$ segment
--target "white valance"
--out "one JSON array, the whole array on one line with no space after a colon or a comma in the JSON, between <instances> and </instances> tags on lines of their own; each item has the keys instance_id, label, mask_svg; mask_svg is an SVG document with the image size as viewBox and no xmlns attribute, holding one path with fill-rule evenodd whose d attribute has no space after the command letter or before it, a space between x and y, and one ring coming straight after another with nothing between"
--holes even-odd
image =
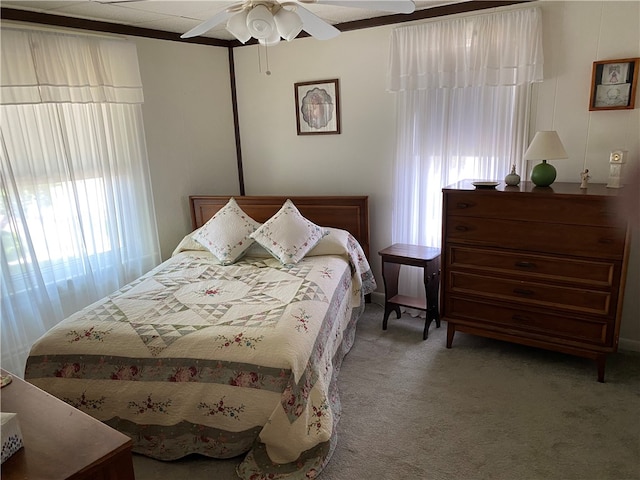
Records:
<instances>
[{"instance_id":1,"label":"white valance","mask_svg":"<svg viewBox=\"0 0 640 480\"><path fill-rule=\"evenodd\" d=\"M542 25L540 7L535 7L481 15L470 16L397 28L392 32L388 78L388 89L393 92L437 88L455 88L477 86L517 85L543 81Z\"/></svg>"},{"instance_id":2,"label":"white valance","mask_svg":"<svg viewBox=\"0 0 640 480\"><path fill-rule=\"evenodd\" d=\"M1 28L1 104L59 103L143 103L143 93L135 44L129 41L81 35Z\"/></svg>"}]
</instances>

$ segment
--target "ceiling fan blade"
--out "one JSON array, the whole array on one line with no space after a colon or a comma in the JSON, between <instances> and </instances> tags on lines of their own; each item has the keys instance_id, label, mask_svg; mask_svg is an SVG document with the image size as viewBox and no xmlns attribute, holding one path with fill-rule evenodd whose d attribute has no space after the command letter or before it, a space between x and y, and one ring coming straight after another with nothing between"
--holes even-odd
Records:
<instances>
[{"instance_id":1,"label":"ceiling fan blade","mask_svg":"<svg viewBox=\"0 0 640 480\"><path fill-rule=\"evenodd\" d=\"M303 30L305 31L315 38L321 40L327 40L335 37L340 34L339 30L322 19L299 4L295 4L295 11L299 16L303 23Z\"/></svg>"},{"instance_id":2,"label":"ceiling fan blade","mask_svg":"<svg viewBox=\"0 0 640 480\"><path fill-rule=\"evenodd\" d=\"M201 35L219 24L227 20L235 13L236 13L234 9L230 7L218 13L204 22L198 25L192 29L185 33L180 36L180 38L189 38Z\"/></svg>"},{"instance_id":3,"label":"ceiling fan blade","mask_svg":"<svg viewBox=\"0 0 640 480\"><path fill-rule=\"evenodd\" d=\"M307 3L313 3L325 5L360 8L406 14L413 13L415 10L415 4L413 0L310 0L298 0Z\"/></svg>"}]
</instances>

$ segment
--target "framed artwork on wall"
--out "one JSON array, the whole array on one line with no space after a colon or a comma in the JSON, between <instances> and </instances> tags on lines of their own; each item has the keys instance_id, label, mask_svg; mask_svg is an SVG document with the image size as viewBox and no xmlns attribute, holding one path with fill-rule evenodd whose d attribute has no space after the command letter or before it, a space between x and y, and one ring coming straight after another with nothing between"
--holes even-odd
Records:
<instances>
[{"instance_id":1,"label":"framed artwork on wall","mask_svg":"<svg viewBox=\"0 0 640 480\"><path fill-rule=\"evenodd\" d=\"M339 80L335 79L294 83L296 115L297 135L304 135L340 134L340 109Z\"/></svg>"},{"instance_id":2,"label":"framed artwork on wall","mask_svg":"<svg viewBox=\"0 0 640 480\"><path fill-rule=\"evenodd\" d=\"M635 105L638 71L640 63L640 58L629 58L624 59L601 61L593 62L590 105L589 111L600 110L633 109Z\"/></svg>"}]
</instances>

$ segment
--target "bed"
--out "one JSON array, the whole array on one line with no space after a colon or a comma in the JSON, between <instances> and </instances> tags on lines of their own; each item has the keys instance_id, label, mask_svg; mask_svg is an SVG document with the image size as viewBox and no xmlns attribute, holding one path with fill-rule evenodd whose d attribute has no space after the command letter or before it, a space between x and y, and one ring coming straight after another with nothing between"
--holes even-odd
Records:
<instances>
[{"instance_id":1,"label":"bed","mask_svg":"<svg viewBox=\"0 0 640 480\"><path fill-rule=\"evenodd\" d=\"M26 380L133 438L134 451L157 459L174 460L193 453L223 459L245 454L236 471L241 479L314 478L327 463L336 445L336 425L341 414L336 382L341 362L353 343L357 321L364 308L365 297L375 289L375 282L367 259L369 251L368 197L263 197L195 196L189 198L193 231L182 240L170 258L145 275L61 322L33 345L26 365ZM310 240L292 242L283 252L281 235L301 235L300 228ZM241 242L221 239L251 224L251 240L244 234ZM236 259L224 255L243 249ZM214 249L222 244L223 254Z\"/></svg>"}]
</instances>

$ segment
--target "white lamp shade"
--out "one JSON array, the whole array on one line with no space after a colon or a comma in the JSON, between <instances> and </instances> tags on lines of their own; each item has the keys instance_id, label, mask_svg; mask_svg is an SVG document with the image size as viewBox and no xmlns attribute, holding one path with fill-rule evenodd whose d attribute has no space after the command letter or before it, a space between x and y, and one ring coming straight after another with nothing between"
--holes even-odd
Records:
<instances>
[{"instance_id":1,"label":"white lamp shade","mask_svg":"<svg viewBox=\"0 0 640 480\"><path fill-rule=\"evenodd\" d=\"M250 10L247 16L247 27L252 36L257 39L268 39L272 37L274 31L277 31L273 16L268 8L263 5L257 5Z\"/></svg>"},{"instance_id":2,"label":"white lamp shade","mask_svg":"<svg viewBox=\"0 0 640 480\"><path fill-rule=\"evenodd\" d=\"M302 31L303 23L299 16L294 12L281 7L280 10L275 14L274 18L277 29L281 37L287 41L294 39Z\"/></svg>"},{"instance_id":3,"label":"white lamp shade","mask_svg":"<svg viewBox=\"0 0 640 480\"><path fill-rule=\"evenodd\" d=\"M569 158L556 131L538 131L535 135L524 155L524 160L541 160L564 159Z\"/></svg>"},{"instance_id":4,"label":"white lamp shade","mask_svg":"<svg viewBox=\"0 0 640 480\"><path fill-rule=\"evenodd\" d=\"M227 23L226 29L240 41L244 44L251 38L251 34L247 27L247 22L248 10L244 9L239 12L230 18Z\"/></svg>"},{"instance_id":5,"label":"white lamp shade","mask_svg":"<svg viewBox=\"0 0 640 480\"><path fill-rule=\"evenodd\" d=\"M266 39L258 39L259 43L263 45L270 46L276 45L276 44L280 42L280 35L277 29L274 29L273 32L272 36Z\"/></svg>"}]
</instances>

